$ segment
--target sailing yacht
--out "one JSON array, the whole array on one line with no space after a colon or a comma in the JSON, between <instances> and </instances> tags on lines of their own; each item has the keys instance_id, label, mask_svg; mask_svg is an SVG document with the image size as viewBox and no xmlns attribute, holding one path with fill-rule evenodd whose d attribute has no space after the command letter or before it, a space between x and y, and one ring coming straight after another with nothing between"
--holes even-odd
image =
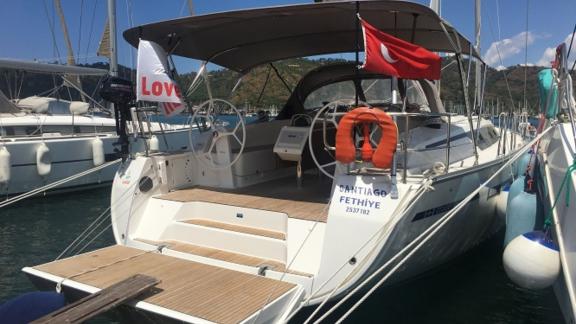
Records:
<instances>
[{"instance_id":1,"label":"sailing yacht","mask_svg":"<svg viewBox=\"0 0 576 324\"><path fill-rule=\"evenodd\" d=\"M36 96L19 99L9 99L0 90L0 148L2 152L0 184L0 195L10 196L26 192L67 178L118 159L121 155L115 144L118 140L115 119L104 114L106 108L95 106L96 102L70 101L59 98ZM138 151L151 150L176 151L188 148L188 126L153 122L129 125L132 132L133 150ZM52 75L64 83L71 76L106 76L108 71L99 69L13 60L0 59L0 68ZM110 185L117 170L113 167L106 167L96 172L62 184L51 191L70 191Z\"/></svg>"},{"instance_id":2,"label":"sailing yacht","mask_svg":"<svg viewBox=\"0 0 576 324\"><path fill-rule=\"evenodd\" d=\"M65 294L76 297L98 291L135 274L145 274L161 280L157 290L143 295L128 305L151 321L169 320L193 323L252 323L285 322L301 310L345 298L378 280L388 285L415 277L463 254L496 232L504 222L496 213L499 189L511 179L498 171L522 145L522 139L512 140L505 155L500 148L501 132L488 120L472 115L461 55L477 55L469 41L431 9L415 3L398 1L357 1L305 4L207 14L145 25L125 31L124 38L135 47L141 39L155 42L169 53L210 63L245 74L256 67L271 64L284 59L350 52L363 49L358 15L379 30L431 51L452 53L458 63L468 116L445 112L437 84L425 78L405 79L359 69L357 62L322 65L303 76L276 117L268 122L246 123L242 112L229 100L212 98L196 107L192 120L207 119L211 122L190 136L189 152L138 154L123 162L115 176L111 197L111 220L116 244L102 249L23 269L37 287L51 290L57 284ZM486 181L490 185L477 190Z\"/></svg>"}]
</instances>

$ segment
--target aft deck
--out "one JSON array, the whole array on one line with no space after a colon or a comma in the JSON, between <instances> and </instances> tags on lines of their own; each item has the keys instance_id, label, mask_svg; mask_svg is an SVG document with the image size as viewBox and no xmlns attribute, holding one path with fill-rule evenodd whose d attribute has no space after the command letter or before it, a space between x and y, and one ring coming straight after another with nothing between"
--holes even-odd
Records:
<instances>
[{"instance_id":1,"label":"aft deck","mask_svg":"<svg viewBox=\"0 0 576 324\"><path fill-rule=\"evenodd\" d=\"M155 197L161 199L182 202L205 202L221 204L239 207L258 209L284 213L291 218L323 222L327 221L328 204L330 195L331 185L328 181L323 181L319 179L306 179L301 187L297 187L295 179L291 178L277 180L233 190L214 188L197 187L188 189L182 189Z\"/></svg>"},{"instance_id":2,"label":"aft deck","mask_svg":"<svg viewBox=\"0 0 576 324\"><path fill-rule=\"evenodd\" d=\"M297 287L293 284L223 268L185 260L160 254L154 251L147 251L116 245L92 252L33 267L36 272L42 272L65 279L63 285L68 285L74 282L102 289L136 274L142 274L154 277L161 281L154 293L146 294L138 299L150 304L190 316L218 323L237 323L246 319L266 305Z\"/></svg>"}]
</instances>

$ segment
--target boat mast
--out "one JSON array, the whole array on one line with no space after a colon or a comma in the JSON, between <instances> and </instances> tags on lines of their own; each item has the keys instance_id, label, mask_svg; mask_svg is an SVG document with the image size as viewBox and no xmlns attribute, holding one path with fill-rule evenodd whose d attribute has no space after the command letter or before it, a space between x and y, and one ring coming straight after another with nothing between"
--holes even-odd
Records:
<instances>
[{"instance_id":1,"label":"boat mast","mask_svg":"<svg viewBox=\"0 0 576 324\"><path fill-rule=\"evenodd\" d=\"M67 65L72 66L76 66L75 62L73 50L67 26L62 8L61 1L59 0L54 0L54 5L59 17L62 30L66 44L67 50ZM67 75L63 76L64 84L69 87L80 89L82 88L81 82L79 76L70 76ZM86 102L86 99L82 91L78 91L80 92L80 96L83 102Z\"/></svg>"},{"instance_id":2,"label":"boat mast","mask_svg":"<svg viewBox=\"0 0 576 324\"><path fill-rule=\"evenodd\" d=\"M480 114L481 104L482 91L481 80L481 71L482 69L480 60L476 59L475 66L475 85L476 107L474 107L478 109L478 114ZM481 0L475 0L475 49L477 53L480 53L480 47L481 25Z\"/></svg>"},{"instance_id":3,"label":"boat mast","mask_svg":"<svg viewBox=\"0 0 576 324\"><path fill-rule=\"evenodd\" d=\"M67 47L67 64L72 66L76 64L75 63L73 51L65 19L60 0L54 0L54 5L60 19L60 22L62 30Z\"/></svg>"},{"instance_id":4,"label":"boat mast","mask_svg":"<svg viewBox=\"0 0 576 324\"><path fill-rule=\"evenodd\" d=\"M483 99L484 91L482 73L482 64L480 60L476 57L475 64L475 99L474 101L475 105L474 110L475 108L477 114L476 131L476 144L479 139L479 132L482 114L483 112ZM481 19L481 0L475 0L475 45L474 47L477 53L480 53Z\"/></svg>"},{"instance_id":5,"label":"boat mast","mask_svg":"<svg viewBox=\"0 0 576 324\"><path fill-rule=\"evenodd\" d=\"M110 76L118 76L117 50L116 20L116 0L108 0L108 15L109 21L110 43Z\"/></svg>"},{"instance_id":6,"label":"boat mast","mask_svg":"<svg viewBox=\"0 0 576 324\"><path fill-rule=\"evenodd\" d=\"M189 12L192 17L194 14L193 4L192 0L188 0L187 3Z\"/></svg>"}]
</instances>

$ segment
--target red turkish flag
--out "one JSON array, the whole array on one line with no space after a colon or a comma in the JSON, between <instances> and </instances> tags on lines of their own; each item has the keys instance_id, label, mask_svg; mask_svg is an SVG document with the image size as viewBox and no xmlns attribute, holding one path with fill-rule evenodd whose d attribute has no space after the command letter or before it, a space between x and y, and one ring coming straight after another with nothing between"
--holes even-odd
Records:
<instances>
[{"instance_id":1,"label":"red turkish flag","mask_svg":"<svg viewBox=\"0 0 576 324\"><path fill-rule=\"evenodd\" d=\"M365 61L362 68L368 71L408 79L425 79L436 80L440 79L441 63L441 58L437 55L424 48L392 36L377 29L363 20L361 20L364 37L365 53Z\"/></svg>"}]
</instances>

